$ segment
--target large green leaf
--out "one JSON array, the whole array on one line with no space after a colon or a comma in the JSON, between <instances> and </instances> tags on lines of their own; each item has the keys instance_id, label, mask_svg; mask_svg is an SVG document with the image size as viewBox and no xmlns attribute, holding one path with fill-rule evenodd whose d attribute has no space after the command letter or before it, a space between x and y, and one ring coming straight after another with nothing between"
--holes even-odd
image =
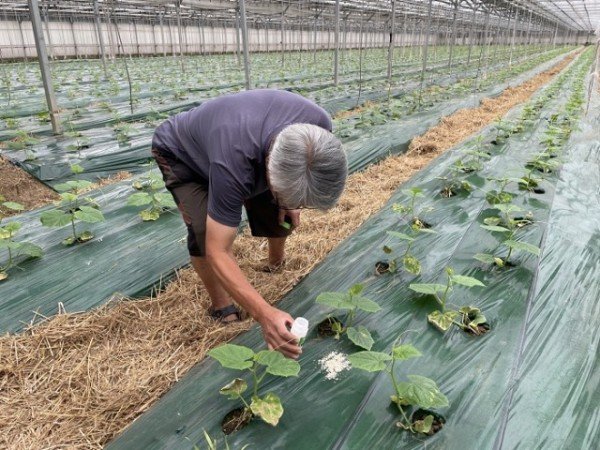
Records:
<instances>
[{"instance_id":1,"label":"large green leaf","mask_svg":"<svg viewBox=\"0 0 600 450\"><path fill-rule=\"evenodd\" d=\"M279 352L272 350L263 350L256 354L254 358L257 363L266 366L266 371L272 375L286 377L297 376L300 370L300 366L298 362L285 357Z\"/></svg>"},{"instance_id":2,"label":"large green leaf","mask_svg":"<svg viewBox=\"0 0 600 450\"><path fill-rule=\"evenodd\" d=\"M454 320L458 315L458 311L447 311L444 313L438 310L436 310L428 315L428 321L441 331L445 332L451 327Z\"/></svg>"},{"instance_id":3,"label":"large green leaf","mask_svg":"<svg viewBox=\"0 0 600 450\"><path fill-rule=\"evenodd\" d=\"M71 223L71 215L64 212L60 210L51 210L49 211L44 211L40 216L40 218L42 225L50 227L61 227Z\"/></svg>"},{"instance_id":4,"label":"large green leaf","mask_svg":"<svg viewBox=\"0 0 600 450\"><path fill-rule=\"evenodd\" d=\"M423 355L413 346L409 344L405 344L394 347L392 351L392 355L395 360L406 360L412 358L419 357Z\"/></svg>"},{"instance_id":5,"label":"large green leaf","mask_svg":"<svg viewBox=\"0 0 600 450\"><path fill-rule=\"evenodd\" d=\"M362 293L364 289L364 286L361 284L355 284L348 290L348 294L352 296L354 296L358 295Z\"/></svg>"},{"instance_id":6,"label":"large green leaf","mask_svg":"<svg viewBox=\"0 0 600 450\"><path fill-rule=\"evenodd\" d=\"M540 248L534 245L524 242L511 240L507 240L503 243L512 249L516 250L523 251L539 256L540 254Z\"/></svg>"},{"instance_id":7,"label":"large green leaf","mask_svg":"<svg viewBox=\"0 0 600 450\"><path fill-rule=\"evenodd\" d=\"M387 364L392 358L389 354L380 352L366 351L361 351L348 356L348 359L353 367L370 372L382 371L386 368Z\"/></svg>"},{"instance_id":8,"label":"large green leaf","mask_svg":"<svg viewBox=\"0 0 600 450\"><path fill-rule=\"evenodd\" d=\"M158 204L164 207L173 208L177 207L177 205L174 200L173 196L169 193L158 193L153 195Z\"/></svg>"},{"instance_id":9,"label":"large green leaf","mask_svg":"<svg viewBox=\"0 0 600 450\"><path fill-rule=\"evenodd\" d=\"M34 244L27 242L17 242L18 246L16 249L20 255L26 255L32 257L40 257L44 254L42 248Z\"/></svg>"},{"instance_id":10,"label":"large green leaf","mask_svg":"<svg viewBox=\"0 0 600 450\"><path fill-rule=\"evenodd\" d=\"M140 192L130 195L127 201L127 205L132 206L143 206L152 203L152 196L149 194L145 192Z\"/></svg>"},{"instance_id":11,"label":"large green leaf","mask_svg":"<svg viewBox=\"0 0 600 450\"><path fill-rule=\"evenodd\" d=\"M2 206L14 211L21 211L25 209L24 206L19 203L8 201L10 202L4 202L3 201Z\"/></svg>"},{"instance_id":12,"label":"large green leaf","mask_svg":"<svg viewBox=\"0 0 600 450\"><path fill-rule=\"evenodd\" d=\"M473 256L473 258L484 263L489 264L495 264L496 260L495 256L491 254L484 254L478 253Z\"/></svg>"},{"instance_id":13,"label":"large green leaf","mask_svg":"<svg viewBox=\"0 0 600 450\"><path fill-rule=\"evenodd\" d=\"M81 206L79 211L75 211L74 215L76 219L80 220L87 223L95 223L100 222L105 220L103 214L98 210L90 206Z\"/></svg>"},{"instance_id":14,"label":"large green leaf","mask_svg":"<svg viewBox=\"0 0 600 450\"><path fill-rule=\"evenodd\" d=\"M149 208L139 212L139 215L143 221L155 221L159 219L160 217L160 212L158 209L154 208Z\"/></svg>"},{"instance_id":15,"label":"large green leaf","mask_svg":"<svg viewBox=\"0 0 600 450\"><path fill-rule=\"evenodd\" d=\"M367 350L371 350L374 341L369 331L366 327L362 326L356 327L349 327L346 331L348 338L356 345Z\"/></svg>"},{"instance_id":16,"label":"large green leaf","mask_svg":"<svg viewBox=\"0 0 600 450\"><path fill-rule=\"evenodd\" d=\"M496 232L500 232L504 233L506 232L510 232L510 230L504 227L496 225L480 225L480 227L489 231Z\"/></svg>"},{"instance_id":17,"label":"large green leaf","mask_svg":"<svg viewBox=\"0 0 600 450\"><path fill-rule=\"evenodd\" d=\"M222 366L228 368L242 370L252 367L253 363L254 352L249 348L233 344L224 344L209 351L208 355L219 361Z\"/></svg>"},{"instance_id":18,"label":"large green leaf","mask_svg":"<svg viewBox=\"0 0 600 450\"><path fill-rule=\"evenodd\" d=\"M381 308L377 303L365 297L359 296L352 296L351 302L360 310L367 312L378 312Z\"/></svg>"},{"instance_id":19,"label":"large green leaf","mask_svg":"<svg viewBox=\"0 0 600 450\"><path fill-rule=\"evenodd\" d=\"M316 299L316 303L322 304L337 309L353 309L357 306L353 303L352 303L349 295L345 293L331 292L325 292L318 295Z\"/></svg>"},{"instance_id":20,"label":"large green leaf","mask_svg":"<svg viewBox=\"0 0 600 450\"><path fill-rule=\"evenodd\" d=\"M220 389L220 394L227 395L230 399L234 399L240 397L242 393L246 391L247 387L247 383L243 379L235 378L235 379Z\"/></svg>"},{"instance_id":21,"label":"large green leaf","mask_svg":"<svg viewBox=\"0 0 600 450\"><path fill-rule=\"evenodd\" d=\"M478 286L485 287L485 286L482 282L475 278L467 276L459 275L453 275L451 278L452 282L456 284L468 287L473 287Z\"/></svg>"},{"instance_id":22,"label":"large green leaf","mask_svg":"<svg viewBox=\"0 0 600 450\"><path fill-rule=\"evenodd\" d=\"M421 284L413 283L409 285L410 289L418 293L434 295L439 292L443 292L446 288L446 285L438 284Z\"/></svg>"},{"instance_id":23,"label":"large green leaf","mask_svg":"<svg viewBox=\"0 0 600 450\"><path fill-rule=\"evenodd\" d=\"M434 408L445 407L449 405L448 399L439 389L435 381L423 376L415 375L408 375L410 382L399 382L397 388L397 396L401 404L407 405L411 405L422 408Z\"/></svg>"},{"instance_id":24,"label":"large green leaf","mask_svg":"<svg viewBox=\"0 0 600 450\"><path fill-rule=\"evenodd\" d=\"M252 413L260 418L267 423L273 426L277 425L284 411L279 397L272 393L268 393L262 398L254 397L250 405Z\"/></svg>"}]
</instances>

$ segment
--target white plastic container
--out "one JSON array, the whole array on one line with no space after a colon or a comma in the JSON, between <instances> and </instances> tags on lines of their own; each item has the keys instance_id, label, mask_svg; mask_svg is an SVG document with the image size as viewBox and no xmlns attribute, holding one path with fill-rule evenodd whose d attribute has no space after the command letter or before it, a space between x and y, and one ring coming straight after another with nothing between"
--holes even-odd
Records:
<instances>
[{"instance_id":1,"label":"white plastic container","mask_svg":"<svg viewBox=\"0 0 600 450\"><path fill-rule=\"evenodd\" d=\"M294 320L290 332L296 337L301 340L307 336L309 325L309 321L303 317L299 317Z\"/></svg>"}]
</instances>

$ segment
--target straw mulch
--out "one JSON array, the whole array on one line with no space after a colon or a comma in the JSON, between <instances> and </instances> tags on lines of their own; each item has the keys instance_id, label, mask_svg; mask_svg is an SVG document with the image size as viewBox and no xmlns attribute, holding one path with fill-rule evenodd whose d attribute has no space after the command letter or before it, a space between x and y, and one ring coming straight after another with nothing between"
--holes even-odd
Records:
<instances>
[{"instance_id":1,"label":"straw mulch","mask_svg":"<svg viewBox=\"0 0 600 450\"><path fill-rule=\"evenodd\" d=\"M37 208L58 199L58 195L50 188L4 158L0 156L0 196L4 197L7 201L17 202L21 204L28 210ZM5 215L12 215L19 212L7 211Z\"/></svg>"},{"instance_id":2,"label":"straw mulch","mask_svg":"<svg viewBox=\"0 0 600 450\"><path fill-rule=\"evenodd\" d=\"M225 327L210 320L205 313L210 302L191 269L179 271L178 277L154 298L132 301L118 301L93 311L80 314L60 314L17 335L0 337L0 448L24 449L59 448L100 448L146 410L194 365L203 359L208 349L228 340L251 326L250 321ZM327 214L307 210L302 217L303 224L288 241L288 265L279 273L269 274L256 270L266 253L266 242L244 234L236 240L235 253L243 271L268 302L276 302L336 246L353 232L370 216L378 211L401 184L440 154L529 96L562 68L566 61L555 68L469 112L457 112L458 122L451 117L416 141L411 154L391 157L349 178L346 190L338 206Z\"/></svg>"}]
</instances>

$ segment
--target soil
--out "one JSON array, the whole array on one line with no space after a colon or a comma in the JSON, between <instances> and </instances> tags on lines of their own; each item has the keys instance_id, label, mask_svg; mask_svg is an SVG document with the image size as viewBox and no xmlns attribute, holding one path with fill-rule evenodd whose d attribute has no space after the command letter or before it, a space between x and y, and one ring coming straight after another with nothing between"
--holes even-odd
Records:
<instances>
[{"instance_id":1,"label":"soil","mask_svg":"<svg viewBox=\"0 0 600 450\"><path fill-rule=\"evenodd\" d=\"M249 424L253 417L252 412L248 410L244 407L240 407L233 410L226 414L222 421L221 426L223 432L227 435L231 434L243 428Z\"/></svg>"},{"instance_id":2,"label":"soil","mask_svg":"<svg viewBox=\"0 0 600 450\"><path fill-rule=\"evenodd\" d=\"M22 204L26 210L31 210L47 204L51 202L59 199L58 194L53 190L7 160L0 156L0 195L4 197L6 201L16 202ZM7 211L5 215L8 216L18 214L18 211Z\"/></svg>"},{"instance_id":3,"label":"soil","mask_svg":"<svg viewBox=\"0 0 600 450\"><path fill-rule=\"evenodd\" d=\"M545 189L541 188L537 188L533 189L533 192L537 194L543 194L545 193Z\"/></svg>"},{"instance_id":4,"label":"soil","mask_svg":"<svg viewBox=\"0 0 600 450\"><path fill-rule=\"evenodd\" d=\"M476 336L480 336L490 331L490 326L487 322L477 326L477 332L469 328L463 328L464 332L470 335Z\"/></svg>"},{"instance_id":5,"label":"soil","mask_svg":"<svg viewBox=\"0 0 600 450\"><path fill-rule=\"evenodd\" d=\"M382 275L386 273L389 273L389 267L390 269L389 263L382 261L380 261L375 264L375 274L378 275Z\"/></svg>"},{"instance_id":6,"label":"soil","mask_svg":"<svg viewBox=\"0 0 600 450\"><path fill-rule=\"evenodd\" d=\"M336 335L336 333L332 327L333 323L337 323L343 326L343 324L338 318L334 317L328 317L317 325L317 332L320 337L331 337Z\"/></svg>"},{"instance_id":7,"label":"soil","mask_svg":"<svg viewBox=\"0 0 600 450\"><path fill-rule=\"evenodd\" d=\"M411 420L413 423L419 420L423 420L427 415L433 415L434 419L430 432L426 435L433 435L440 431L443 427L446 421L444 417L437 413L436 412L424 409L418 409L411 415Z\"/></svg>"}]
</instances>

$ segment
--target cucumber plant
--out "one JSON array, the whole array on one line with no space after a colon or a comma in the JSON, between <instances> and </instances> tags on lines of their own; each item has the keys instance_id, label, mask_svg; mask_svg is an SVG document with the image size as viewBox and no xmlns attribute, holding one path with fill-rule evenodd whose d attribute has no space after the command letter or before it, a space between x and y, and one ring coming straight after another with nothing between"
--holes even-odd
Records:
<instances>
[{"instance_id":1,"label":"cucumber plant","mask_svg":"<svg viewBox=\"0 0 600 450\"><path fill-rule=\"evenodd\" d=\"M403 253L397 257L389 260L387 270L392 273L397 272L399 265L398 261L400 260L402 267L405 271L414 275L419 275L421 272L421 263L417 257L411 253L412 246L418 235L422 233L434 233L436 232L430 229L411 226L409 231L405 233L394 231L387 231L387 234L397 239L406 243L406 247ZM386 245L383 248L384 253L389 254L393 252L392 248Z\"/></svg>"},{"instance_id":2,"label":"cucumber plant","mask_svg":"<svg viewBox=\"0 0 600 450\"><path fill-rule=\"evenodd\" d=\"M455 275L453 268L446 268L446 284L421 284L413 283L408 286L413 291L419 293L433 296L442 309L440 310L435 310L427 316L429 322L439 330L443 332L448 331L453 324L466 331L479 335L488 330L485 329L486 319L480 309L470 306L464 306L457 309L447 309L448 298L455 285L459 285L467 287L485 287L483 283L475 278L461 275Z\"/></svg>"},{"instance_id":3,"label":"cucumber plant","mask_svg":"<svg viewBox=\"0 0 600 450\"><path fill-rule=\"evenodd\" d=\"M76 229L76 221L88 223L96 223L104 221L104 217L97 202L88 197L81 197L82 191L87 190L93 183L83 180L72 180L59 184L54 187L59 193L60 199L56 204L56 208L42 213L40 219L43 226L52 227L62 227L71 224L72 235L61 242L68 246L78 243L82 243L93 239L94 235L88 230L78 233ZM80 173L82 170L81 166L75 165L71 167L74 173Z\"/></svg>"},{"instance_id":4,"label":"cucumber plant","mask_svg":"<svg viewBox=\"0 0 600 450\"><path fill-rule=\"evenodd\" d=\"M416 209L416 202L417 198L425 197L421 188L413 187L402 191L409 196L409 200L404 203L395 203L391 206L393 211L401 215L402 220L408 221L413 228L417 229L430 228L430 225L423 219L423 215L432 210L431 208L426 208Z\"/></svg>"},{"instance_id":5,"label":"cucumber plant","mask_svg":"<svg viewBox=\"0 0 600 450\"><path fill-rule=\"evenodd\" d=\"M28 242L18 241L14 238L22 226L21 222L14 220L4 225L1 223L8 211L17 212L24 210L24 206L15 202L5 201L4 197L0 195L0 251L6 250L6 260L0 259L0 281L4 281L9 277L8 272L12 268L17 266L17 261L22 255L31 258L37 258L43 255L41 247Z\"/></svg>"},{"instance_id":6,"label":"cucumber plant","mask_svg":"<svg viewBox=\"0 0 600 450\"><path fill-rule=\"evenodd\" d=\"M487 202L491 205L496 205L502 203L510 203L513 199L516 196L506 190L509 184L515 181L514 178L497 178L491 177L486 180L497 183L498 189L494 189L487 191L485 195Z\"/></svg>"},{"instance_id":7,"label":"cucumber plant","mask_svg":"<svg viewBox=\"0 0 600 450\"><path fill-rule=\"evenodd\" d=\"M474 255L474 259L487 264L492 264L501 268L512 264L510 259L515 251L523 251L538 256L540 255L540 248L532 244L516 240L515 236L517 231L524 226L531 224L533 221L533 216L529 213L522 217L517 218L513 217L513 213L523 211L520 207L510 204L499 204L494 207L500 211L500 216L491 217L484 219L484 224L480 224L480 227L494 233L500 233L504 235L504 239L501 244L501 248L506 247L506 256L500 256L501 252L497 251L492 254L480 253Z\"/></svg>"},{"instance_id":8,"label":"cucumber plant","mask_svg":"<svg viewBox=\"0 0 600 450\"><path fill-rule=\"evenodd\" d=\"M242 401L243 408L240 415L242 424L248 423L254 415L272 426L277 425L284 411L280 398L276 394L269 392L259 396L260 386L264 378L268 375L283 377L297 376L300 370L300 365L296 361L286 358L280 353L274 350L263 350L257 353L248 347L231 344L223 344L209 351L208 355L215 359L225 368L243 371L252 376L251 399L244 398L244 394L248 388L248 384L243 378L236 378L220 389L220 393L229 397L229 399Z\"/></svg>"},{"instance_id":9,"label":"cucumber plant","mask_svg":"<svg viewBox=\"0 0 600 450\"><path fill-rule=\"evenodd\" d=\"M340 310L346 311L345 317L341 320L325 319L330 323L335 339L339 339L341 335L346 334L349 340L360 347L370 351L374 341L368 329L361 325L355 327L353 326L356 314L359 310L370 313L378 312L381 308L377 303L361 295L364 289L363 285L359 284L354 284L346 293L334 292L325 292L317 296L316 303L324 305Z\"/></svg>"},{"instance_id":10,"label":"cucumber plant","mask_svg":"<svg viewBox=\"0 0 600 450\"><path fill-rule=\"evenodd\" d=\"M393 346L390 353L370 351L362 351L349 355L348 359L353 367L369 372L384 372L388 374L392 384L394 393L391 397L391 401L397 406L401 417L396 424L400 429L427 435L435 433L444 423L440 421L434 425L435 415L428 411L423 411L424 409L445 407L450 406L447 397L442 393L434 380L420 375L407 375L408 381L399 381L396 374L395 366L397 362L423 356L414 346L407 344L402 344L397 341ZM419 407L423 413L417 420L416 411ZM412 409L412 418L408 418Z\"/></svg>"},{"instance_id":11,"label":"cucumber plant","mask_svg":"<svg viewBox=\"0 0 600 450\"><path fill-rule=\"evenodd\" d=\"M149 206L138 213L143 221L154 221L158 219L162 213L168 209L178 207L170 193L160 192L164 189L165 184L161 176L154 173L150 174L140 178L133 183L132 187L139 192L132 194L128 199L127 204L131 206Z\"/></svg>"}]
</instances>

